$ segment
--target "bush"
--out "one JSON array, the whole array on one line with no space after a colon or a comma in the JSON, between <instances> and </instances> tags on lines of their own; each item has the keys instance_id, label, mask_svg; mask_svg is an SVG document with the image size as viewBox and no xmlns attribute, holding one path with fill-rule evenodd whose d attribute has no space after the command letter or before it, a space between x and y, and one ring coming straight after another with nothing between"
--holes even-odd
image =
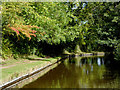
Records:
<instances>
[{"instance_id":1,"label":"bush","mask_svg":"<svg viewBox=\"0 0 120 90\"><path fill-rule=\"evenodd\" d=\"M74 52L77 53L81 53L83 51L80 50L80 46L78 45L76 45L75 50Z\"/></svg>"},{"instance_id":2,"label":"bush","mask_svg":"<svg viewBox=\"0 0 120 90\"><path fill-rule=\"evenodd\" d=\"M2 38L2 49L1 47L2 51L1 49L2 53L1 51L2 57L2 58L6 59L12 56L12 48L10 48L14 45L12 44L11 44L9 40L4 38Z\"/></svg>"}]
</instances>

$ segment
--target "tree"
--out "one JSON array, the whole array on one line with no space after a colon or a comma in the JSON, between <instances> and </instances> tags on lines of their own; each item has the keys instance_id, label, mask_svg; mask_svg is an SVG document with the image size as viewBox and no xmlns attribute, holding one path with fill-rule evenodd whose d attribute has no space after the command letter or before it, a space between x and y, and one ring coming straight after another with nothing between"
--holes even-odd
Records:
<instances>
[{"instance_id":1,"label":"tree","mask_svg":"<svg viewBox=\"0 0 120 90\"><path fill-rule=\"evenodd\" d=\"M74 14L77 18L78 23L83 22L85 27L82 27L82 29L84 32L83 36L87 47L86 49L93 50L98 50L111 51L109 50L113 51L118 43L118 42L120 38L119 24L120 20L119 16L120 12L119 11L120 3L118 2L96 2L90 3L84 2L86 3L80 2L78 7L75 9L74 10ZM103 48L98 48L101 47Z\"/></svg>"},{"instance_id":2,"label":"tree","mask_svg":"<svg viewBox=\"0 0 120 90\"><path fill-rule=\"evenodd\" d=\"M79 27L73 26L69 26L69 23L72 22L72 17L71 19L72 14L68 9L68 5L65 3L60 3L62 2L57 3L51 2L50 3L44 2L38 2L40 3L32 2L33 3L25 2L20 2L22 3L14 2L6 2L4 3L3 4L3 19L2 23L3 31L3 40L6 39L13 44L12 48L13 48L14 53L25 54L31 53L31 50L35 52L35 51L39 50L40 46L39 44L44 43L45 41L45 43L53 45L53 44L57 45L61 43L66 43L66 41L74 41L74 39L78 37L80 33ZM3 46L5 45L3 42ZM3 51L4 53L4 50Z\"/></svg>"}]
</instances>

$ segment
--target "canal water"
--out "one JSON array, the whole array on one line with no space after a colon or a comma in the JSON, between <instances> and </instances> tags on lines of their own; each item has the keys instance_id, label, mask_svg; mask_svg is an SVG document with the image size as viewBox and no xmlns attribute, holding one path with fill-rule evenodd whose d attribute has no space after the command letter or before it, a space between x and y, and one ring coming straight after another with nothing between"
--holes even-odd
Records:
<instances>
[{"instance_id":1,"label":"canal water","mask_svg":"<svg viewBox=\"0 0 120 90\"><path fill-rule=\"evenodd\" d=\"M113 59L109 57L73 57L75 58L71 57L64 60L55 68L51 70L43 76L38 78L38 79L22 87L23 88L120 88L120 71L119 69L120 65L118 68L118 63L113 61Z\"/></svg>"}]
</instances>

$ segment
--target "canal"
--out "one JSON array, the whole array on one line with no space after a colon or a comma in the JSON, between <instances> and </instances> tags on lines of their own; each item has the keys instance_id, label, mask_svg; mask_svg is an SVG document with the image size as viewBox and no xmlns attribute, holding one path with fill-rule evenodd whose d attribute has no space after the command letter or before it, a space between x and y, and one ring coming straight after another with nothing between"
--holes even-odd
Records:
<instances>
[{"instance_id":1,"label":"canal","mask_svg":"<svg viewBox=\"0 0 120 90\"><path fill-rule=\"evenodd\" d=\"M117 68L118 63L114 62L113 58L110 58L109 56L107 57L74 57L68 58L62 61L61 62L58 66L46 73L44 76L40 77L36 80L22 87L23 88L120 88L120 71L118 66Z\"/></svg>"}]
</instances>

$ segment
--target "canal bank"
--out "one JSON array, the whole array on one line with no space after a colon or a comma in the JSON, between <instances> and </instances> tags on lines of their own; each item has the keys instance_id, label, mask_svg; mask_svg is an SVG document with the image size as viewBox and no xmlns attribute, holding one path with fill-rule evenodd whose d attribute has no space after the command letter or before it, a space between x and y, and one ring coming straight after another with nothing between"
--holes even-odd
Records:
<instances>
[{"instance_id":1,"label":"canal bank","mask_svg":"<svg viewBox=\"0 0 120 90\"><path fill-rule=\"evenodd\" d=\"M104 56L105 54L105 52L97 52L87 53L83 52L81 53L72 53L66 54L64 55L69 55L71 57L75 57L80 56L84 57L97 56Z\"/></svg>"},{"instance_id":2,"label":"canal bank","mask_svg":"<svg viewBox=\"0 0 120 90\"><path fill-rule=\"evenodd\" d=\"M0 87L2 89L13 86L13 85L18 83L21 82L27 78L34 75L39 72L48 67L51 66L56 63L62 58L59 57L55 57L57 58L48 58L41 60L37 59L35 60L34 58L34 61L27 63L27 59L25 63L20 63L15 66L13 65L12 67L4 68L1 67L2 75L1 82L2 80L2 85ZM47 69L48 71L53 68L48 68L50 69ZM44 75L44 72L42 72L41 75Z\"/></svg>"},{"instance_id":3,"label":"canal bank","mask_svg":"<svg viewBox=\"0 0 120 90\"><path fill-rule=\"evenodd\" d=\"M11 87L16 86L14 87L19 88L23 86L23 85L28 83L37 79L37 77L38 76L39 77L43 75L49 71L50 70L57 66L59 61L68 57L75 57L79 56L86 57L92 56L96 55L94 56L99 55L104 55L104 53L95 54L91 53L83 53L82 55L80 54L72 54L68 55L63 58L58 57L58 58L45 59L41 61L35 62L37 63L33 62L36 64L32 65L33 66L35 67L33 68L28 67L30 68L25 72L19 73L21 72L17 73L15 72L12 77L11 79L11 77L6 79L4 79L3 85L0 86L2 89L9 87ZM31 77L33 78L29 80L29 77ZM45 62L41 64L40 63L40 62ZM35 77L32 76L36 75L38 75ZM24 84L21 83L24 81ZM13 70L11 69L9 68L9 70ZM14 68L16 67L11 67ZM25 66L24 64L23 66Z\"/></svg>"}]
</instances>

